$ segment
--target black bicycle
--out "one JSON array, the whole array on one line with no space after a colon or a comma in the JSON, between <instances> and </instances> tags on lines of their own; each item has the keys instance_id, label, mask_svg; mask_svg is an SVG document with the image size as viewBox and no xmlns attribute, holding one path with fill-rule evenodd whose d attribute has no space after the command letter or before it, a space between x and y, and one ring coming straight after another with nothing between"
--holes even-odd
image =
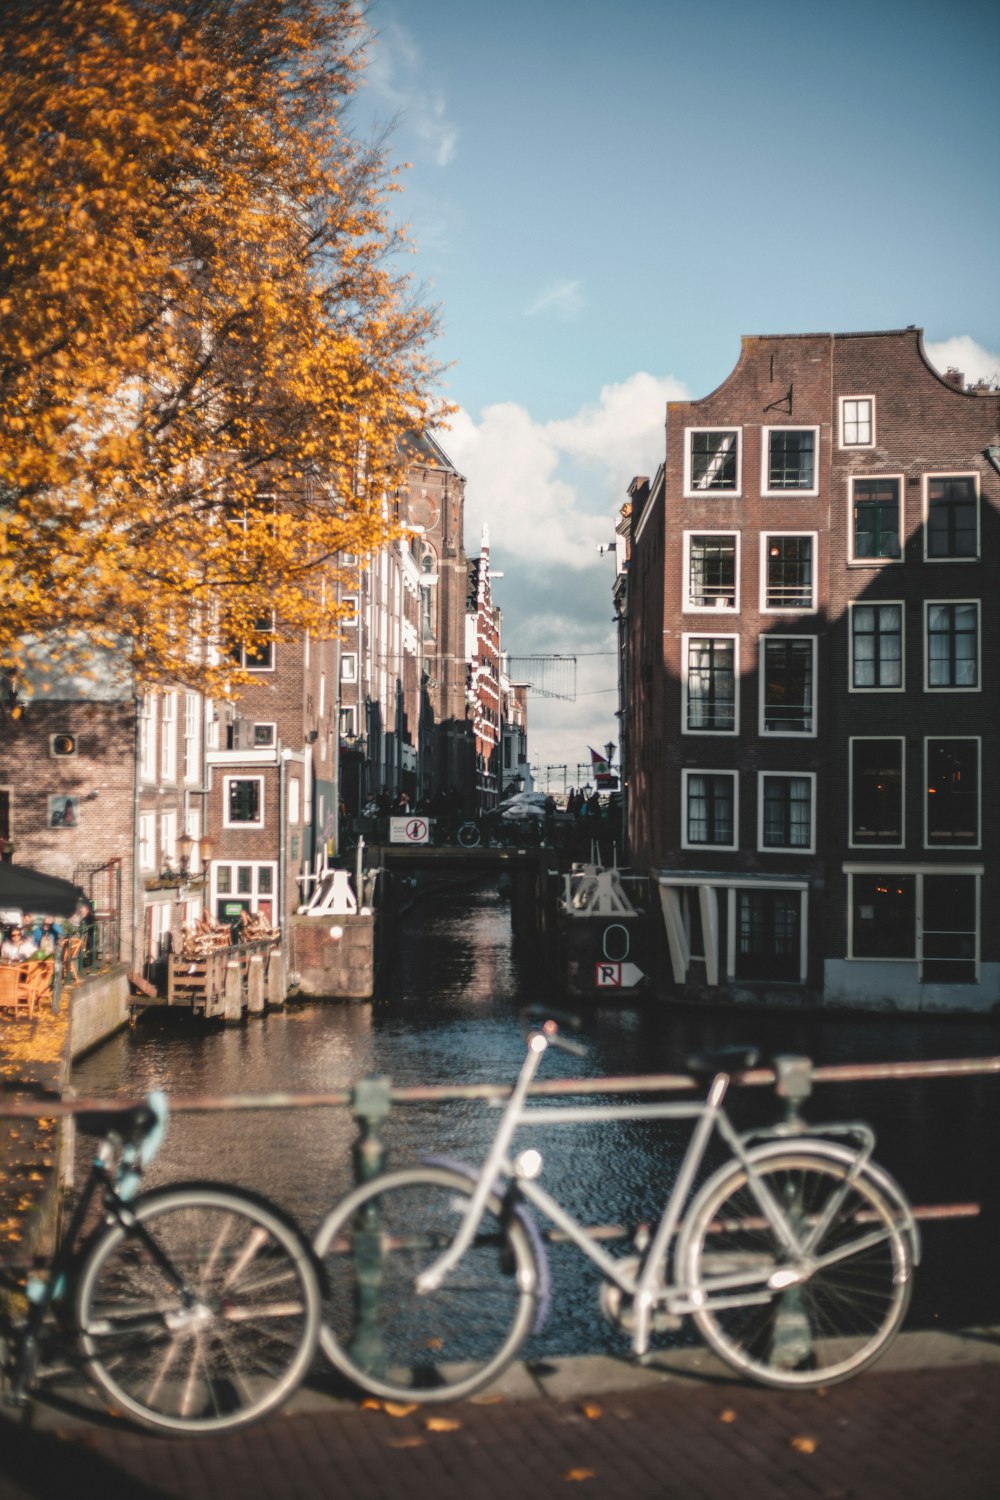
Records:
<instances>
[{"instance_id":1,"label":"black bicycle","mask_svg":"<svg viewBox=\"0 0 1000 1500\"><path fill-rule=\"evenodd\" d=\"M151 1426L173 1432L212 1433L240 1426L275 1409L298 1386L313 1360L322 1309L320 1278L311 1250L292 1221L277 1206L242 1188L211 1182L183 1182L136 1195L143 1171L162 1141L166 1119L166 1098L153 1094L143 1104L76 1114L77 1129L100 1138L84 1188L53 1261L40 1272L3 1271L7 1308L2 1324L4 1397L8 1404L26 1405L53 1355L73 1351L117 1409ZM95 1199L99 1208L95 1229L87 1229Z\"/></svg>"}]
</instances>

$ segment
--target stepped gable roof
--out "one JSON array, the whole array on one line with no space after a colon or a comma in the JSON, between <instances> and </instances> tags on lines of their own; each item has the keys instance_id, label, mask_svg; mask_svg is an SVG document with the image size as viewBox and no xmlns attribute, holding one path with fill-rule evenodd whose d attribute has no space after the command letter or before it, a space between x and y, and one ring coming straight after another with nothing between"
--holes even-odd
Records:
<instances>
[{"instance_id":1,"label":"stepped gable roof","mask_svg":"<svg viewBox=\"0 0 1000 1500\"><path fill-rule=\"evenodd\" d=\"M405 434L402 440L402 448L411 462L424 464L428 466L446 470L460 478L464 478L455 467L435 438L427 431L412 431Z\"/></svg>"}]
</instances>

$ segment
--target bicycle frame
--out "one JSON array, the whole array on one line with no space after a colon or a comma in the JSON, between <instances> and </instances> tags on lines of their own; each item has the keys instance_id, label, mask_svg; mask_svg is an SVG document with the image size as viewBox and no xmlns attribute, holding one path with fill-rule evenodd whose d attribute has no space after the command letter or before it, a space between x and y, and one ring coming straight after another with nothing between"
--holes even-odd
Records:
<instances>
[{"instance_id":1,"label":"bicycle frame","mask_svg":"<svg viewBox=\"0 0 1000 1500\"><path fill-rule=\"evenodd\" d=\"M641 1356L648 1348L652 1310L661 1302L671 1314L691 1313L711 1300L713 1307L742 1306L769 1301L777 1288L788 1288L806 1277L794 1268L806 1263L832 1221L852 1182L868 1167L874 1146L874 1133L862 1123L830 1126L778 1125L765 1134L779 1139L837 1135L855 1136L851 1167L839 1192L832 1195L822 1214L801 1236L754 1166L751 1143L766 1133L756 1130L742 1135L734 1129L723 1107L731 1076L723 1072L714 1076L705 1099L693 1102L524 1107L527 1092L550 1042L543 1034L532 1033L525 1061L451 1246L417 1276L416 1291L422 1295L437 1289L469 1248L498 1178L508 1179L513 1189L567 1236L621 1291L634 1299L635 1327L632 1340L633 1352ZM637 1275L625 1258L609 1255L571 1214L507 1155L515 1132L521 1127L626 1120L675 1119L696 1122L654 1236L641 1257ZM761 1285L761 1270L723 1273L704 1281L696 1292L675 1280L664 1288L657 1275L675 1238L712 1136L717 1132L745 1171L756 1201L791 1262L772 1272ZM883 1236L873 1233L872 1244Z\"/></svg>"}]
</instances>

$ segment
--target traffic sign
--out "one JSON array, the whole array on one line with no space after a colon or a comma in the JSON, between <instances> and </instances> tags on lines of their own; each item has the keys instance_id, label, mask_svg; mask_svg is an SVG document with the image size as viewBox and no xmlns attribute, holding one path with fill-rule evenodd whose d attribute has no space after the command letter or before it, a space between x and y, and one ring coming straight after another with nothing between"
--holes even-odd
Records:
<instances>
[{"instance_id":1,"label":"traffic sign","mask_svg":"<svg viewBox=\"0 0 1000 1500\"><path fill-rule=\"evenodd\" d=\"M645 976L643 971L632 962L612 962L601 960L596 962L596 988L634 988Z\"/></svg>"},{"instance_id":2,"label":"traffic sign","mask_svg":"<svg viewBox=\"0 0 1000 1500\"><path fill-rule=\"evenodd\" d=\"M425 844L429 842L429 823L426 818L412 816L408 817L391 817L390 822L390 843Z\"/></svg>"}]
</instances>

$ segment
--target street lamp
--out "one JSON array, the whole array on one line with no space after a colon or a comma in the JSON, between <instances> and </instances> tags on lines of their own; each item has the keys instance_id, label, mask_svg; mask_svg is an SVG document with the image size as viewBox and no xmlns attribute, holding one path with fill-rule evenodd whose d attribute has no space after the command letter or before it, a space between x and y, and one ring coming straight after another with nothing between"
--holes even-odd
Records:
<instances>
[{"instance_id":1,"label":"street lamp","mask_svg":"<svg viewBox=\"0 0 1000 1500\"><path fill-rule=\"evenodd\" d=\"M199 856L202 867L205 868L211 860L214 849L214 842L210 836L205 835L200 838L198 842Z\"/></svg>"},{"instance_id":2,"label":"street lamp","mask_svg":"<svg viewBox=\"0 0 1000 1500\"><path fill-rule=\"evenodd\" d=\"M177 839L177 845L179 858L180 876L186 880L190 872L190 858L195 840L186 830Z\"/></svg>"},{"instance_id":3,"label":"street lamp","mask_svg":"<svg viewBox=\"0 0 1000 1500\"><path fill-rule=\"evenodd\" d=\"M585 797L589 799L593 791L593 785L589 782L584 785L582 789Z\"/></svg>"},{"instance_id":4,"label":"street lamp","mask_svg":"<svg viewBox=\"0 0 1000 1500\"><path fill-rule=\"evenodd\" d=\"M525 785L525 778L523 774L519 772L514 779L517 791L518 794L523 793Z\"/></svg>"}]
</instances>

